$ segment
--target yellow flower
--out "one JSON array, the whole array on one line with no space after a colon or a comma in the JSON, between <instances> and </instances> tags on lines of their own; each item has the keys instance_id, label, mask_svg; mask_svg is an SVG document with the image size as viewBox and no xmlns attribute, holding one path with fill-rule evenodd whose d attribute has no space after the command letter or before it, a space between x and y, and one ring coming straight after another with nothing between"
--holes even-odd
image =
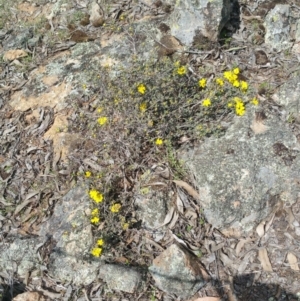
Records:
<instances>
[{"instance_id":1,"label":"yellow flower","mask_svg":"<svg viewBox=\"0 0 300 301\"><path fill-rule=\"evenodd\" d=\"M121 208L121 204L115 204L111 206L110 211L114 213L120 212L119 211Z\"/></svg>"},{"instance_id":2,"label":"yellow flower","mask_svg":"<svg viewBox=\"0 0 300 301\"><path fill-rule=\"evenodd\" d=\"M91 177L92 173L90 171L86 171L85 174L86 179L87 178Z\"/></svg>"},{"instance_id":3,"label":"yellow flower","mask_svg":"<svg viewBox=\"0 0 300 301\"><path fill-rule=\"evenodd\" d=\"M100 257L102 253L102 248L95 247L97 248L93 248L91 252L91 254L95 257Z\"/></svg>"},{"instance_id":4,"label":"yellow flower","mask_svg":"<svg viewBox=\"0 0 300 301\"><path fill-rule=\"evenodd\" d=\"M101 126L106 124L108 122L108 118L106 117L99 117L101 118L97 118L99 119L97 120L99 124L100 126L101 124Z\"/></svg>"},{"instance_id":5,"label":"yellow flower","mask_svg":"<svg viewBox=\"0 0 300 301\"><path fill-rule=\"evenodd\" d=\"M238 80L234 80L232 84L234 87L239 87L240 85L239 81Z\"/></svg>"},{"instance_id":6,"label":"yellow flower","mask_svg":"<svg viewBox=\"0 0 300 301\"><path fill-rule=\"evenodd\" d=\"M248 88L248 83L244 81L240 81L240 89L244 92L246 92Z\"/></svg>"},{"instance_id":7,"label":"yellow flower","mask_svg":"<svg viewBox=\"0 0 300 301\"><path fill-rule=\"evenodd\" d=\"M94 216L98 216L99 212L99 210L100 209L96 208L92 210L91 215Z\"/></svg>"},{"instance_id":8,"label":"yellow flower","mask_svg":"<svg viewBox=\"0 0 300 301\"><path fill-rule=\"evenodd\" d=\"M97 242L98 247L99 246L103 246L104 244L104 240L102 239L98 239Z\"/></svg>"},{"instance_id":9,"label":"yellow flower","mask_svg":"<svg viewBox=\"0 0 300 301\"><path fill-rule=\"evenodd\" d=\"M223 74L224 78L228 80L231 78L231 71L225 71Z\"/></svg>"},{"instance_id":10,"label":"yellow flower","mask_svg":"<svg viewBox=\"0 0 300 301\"><path fill-rule=\"evenodd\" d=\"M124 223L122 226L123 230L127 230L129 227L129 223Z\"/></svg>"},{"instance_id":11,"label":"yellow flower","mask_svg":"<svg viewBox=\"0 0 300 301\"><path fill-rule=\"evenodd\" d=\"M95 216L90 219L91 223L95 224L99 223L100 220L99 217Z\"/></svg>"},{"instance_id":12,"label":"yellow flower","mask_svg":"<svg viewBox=\"0 0 300 301\"><path fill-rule=\"evenodd\" d=\"M242 99L238 97L234 97L233 99L235 103L243 103Z\"/></svg>"},{"instance_id":13,"label":"yellow flower","mask_svg":"<svg viewBox=\"0 0 300 301\"><path fill-rule=\"evenodd\" d=\"M204 88L206 87L207 80L204 78L203 78L198 81L199 87Z\"/></svg>"},{"instance_id":14,"label":"yellow flower","mask_svg":"<svg viewBox=\"0 0 300 301\"><path fill-rule=\"evenodd\" d=\"M180 66L182 67L178 67L177 72L178 75L185 75L186 73L186 67L184 66Z\"/></svg>"},{"instance_id":15,"label":"yellow flower","mask_svg":"<svg viewBox=\"0 0 300 301\"><path fill-rule=\"evenodd\" d=\"M142 113L144 113L146 111L147 107L147 103L145 102L144 102L140 104L139 108Z\"/></svg>"},{"instance_id":16,"label":"yellow flower","mask_svg":"<svg viewBox=\"0 0 300 301\"><path fill-rule=\"evenodd\" d=\"M224 84L224 82L221 78L217 78L216 81L217 84L221 86L225 85Z\"/></svg>"},{"instance_id":17,"label":"yellow flower","mask_svg":"<svg viewBox=\"0 0 300 301\"><path fill-rule=\"evenodd\" d=\"M103 201L103 195L98 191L94 189L93 189L89 191L89 195L91 199L92 199L97 203L99 203Z\"/></svg>"},{"instance_id":18,"label":"yellow flower","mask_svg":"<svg viewBox=\"0 0 300 301\"><path fill-rule=\"evenodd\" d=\"M254 106L255 104L255 106L259 104L259 102L257 98L255 97L254 97L251 102Z\"/></svg>"},{"instance_id":19,"label":"yellow flower","mask_svg":"<svg viewBox=\"0 0 300 301\"><path fill-rule=\"evenodd\" d=\"M180 62L178 61L177 61L174 63L175 67L179 67L180 66Z\"/></svg>"},{"instance_id":20,"label":"yellow flower","mask_svg":"<svg viewBox=\"0 0 300 301\"><path fill-rule=\"evenodd\" d=\"M146 90L146 86L143 84L139 84L137 88L138 92L141 94L145 94Z\"/></svg>"},{"instance_id":21,"label":"yellow flower","mask_svg":"<svg viewBox=\"0 0 300 301\"><path fill-rule=\"evenodd\" d=\"M102 106L101 108L100 106L97 110L98 113L101 113L103 110Z\"/></svg>"},{"instance_id":22,"label":"yellow flower","mask_svg":"<svg viewBox=\"0 0 300 301\"><path fill-rule=\"evenodd\" d=\"M234 69L233 68L233 73L237 75L240 73L240 69L238 67Z\"/></svg>"},{"instance_id":23,"label":"yellow flower","mask_svg":"<svg viewBox=\"0 0 300 301\"><path fill-rule=\"evenodd\" d=\"M202 106L207 107L208 107L212 104L211 103L210 99L206 98L208 99L204 99L202 103Z\"/></svg>"},{"instance_id":24,"label":"yellow flower","mask_svg":"<svg viewBox=\"0 0 300 301\"><path fill-rule=\"evenodd\" d=\"M236 74L234 72L230 71L225 71L223 74L224 78L227 79L232 85L236 80L237 82L237 78L238 78Z\"/></svg>"},{"instance_id":25,"label":"yellow flower","mask_svg":"<svg viewBox=\"0 0 300 301\"><path fill-rule=\"evenodd\" d=\"M233 103L231 102L230 101L227 105L229 109L230 108L233 107Z\"/></svg>"},{"instance_id":26,"label":"yellow flower","mask_svg":"<svg viewBox=\"0 0 300 301\"><path fill-rule=\"evenodd\" d=\"M245 114L245 107L243 102L237 102L235 106L235 110L237 115L242 116Z\"/></svg>"},{"instance_id":27,"label":"yellow flower","mask_svg":"<svg viewBox=\"0 0 300 301\"><path fill-rule=\"evenodd\" d=\"M161 138L157 138L155 142L156 145L162 145L163 144L163 140Z\"/></svg>"}]
</instances>

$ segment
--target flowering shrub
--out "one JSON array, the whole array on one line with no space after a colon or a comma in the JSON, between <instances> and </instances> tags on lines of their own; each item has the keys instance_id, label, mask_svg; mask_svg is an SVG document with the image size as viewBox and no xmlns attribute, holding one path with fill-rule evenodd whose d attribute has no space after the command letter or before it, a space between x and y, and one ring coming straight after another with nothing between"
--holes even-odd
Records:
<instances>
[{"instance_id":1,"label":"flowering shrub","mask_svg":"<svg viewBox=\"0 0 300 301\"><path fill-rule=\"evenodd\" d=\"M132 192L134 188L133 178L138 180L143 170L159 160L166 162L172 171L172 176L182 177L184 170L176 156L176 149L182 142L199 140L205 137L213 136L218 137L224 134L225 130L222 125L235 116L242 118L247 113L247 106L259 104L252 87L238 67L214 73L205 69L197 69L186 62L175 62L164 56L159 61L155 60L142 63L134 59L129 67L118 69L115 77L111 76L109 69L100 67L95 70L95 75L101 73L101 80L96 76L92 77L89 87L94 87L95 99L85 116L81 111L73 125L75 132L81 125L85 130L85 144L81 146L88 154L91 160L78 159L83 165L80 173L92 188L88 193L92 201L92 210L89 219L96 237L103 237L96 242L91 251L92 256L98 257L102 255L116 239L122 240L126 231L137 222L132 215ZM149 193L149 188L145 187L140 191L144 194Z\"/></svg>"}]
</instances>

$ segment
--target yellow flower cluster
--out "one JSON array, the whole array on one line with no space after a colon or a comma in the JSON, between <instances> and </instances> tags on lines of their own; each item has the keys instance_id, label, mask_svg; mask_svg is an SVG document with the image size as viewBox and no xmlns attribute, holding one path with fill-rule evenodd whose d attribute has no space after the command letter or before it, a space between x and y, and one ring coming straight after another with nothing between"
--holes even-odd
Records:
<instances>
[{"instance_id":1,"label":"yellow flower cluster","mask_svg":"<svg viewBox=\"0 0 300 301\"><path fill-rule=\"evenodd\" d=\"M98 239L96 243L96 246L91 250L91 254L95 257L100 257L102 253L103 249L101 248L104 244L104 240L102 239Z\"/></svg>"},{"instance_id":2,"label":"yellow flower cluster","mask_svg":"<svg viewBox=\"0 0 300 301\"><path fill-rule=\"evenodd\" d=\"M177 72L178 75L185 75L186 73L186 67L184 66L180 66L182 67L178 67Z\"/></svg>"},{"instance_id":3,"label":"yellow flower cluster","mask_svg":"<svg viewBox=\"0 0 300 301\"><path fill-rule=\"evenodd\" d=\"M239 72L239 68L235 68L235 69L231 71L229 70L230 71L225 71L223 74L224 78L228 80L231 84L238 87L239 85L238 76Z\"/></svg>"},{"instance_id":4,"label":"yellow flower cluster","mask_svg":"<svg viewBox=\"0 0 300 301\"><path fill-rule=\"evenodd\" d=\"M94 200L94 202L99 203L103 201L103 196L100 192L95 189L93 189L89 191L89 194L90 198Z\"/></svg>"},{"instance_id":5,"label":"yellow flower cluster","mask_svg":"<svg viewBox=\"0 0 300 301\"><path fill-rule=\"evenodd\" d=\"M239 72L240 74L240 69L238 68L234 68L233 70L225 71L223 74L224 78L228 80L234 87L239 88L240 88L242 92L246 92L248 89L248 83L245 81L239 81L238 76Z\"/></svg>"},{"instance_id":6,"label":"yellow flower cluster","mask_svg":"<svg viewBox=\"0 0 300 301\"><path fill-rule=\"evenodd\" d=\"M145 94L146 90L146 86L143 84L139 84L137 88L138 92L141 94Z\"/></svg>"},{"instance_id":7,"label":"yellow flower cluster","mask_svg":"<svg viewBox=\"0 0 300 301\"><path fill-rule=\"evenodd\" d=\"M229 102L228 105L229 108L234 107L235 109L235 113L239 116L243 116L245 113L245 105L242 100L242 99L238 97L234 97L233 100L234 101Z\"/></svg>"},{"instance_id":8,"label":"yellow flower cluster","mask_svg":"<svg viewBox=\"0 0 300 301\"><path fill-rule=\"evenodd\" d=\"M110 207L110 211L114 213L118 213L121 208L121 204L115 204Z\"/></svg>"}]
</instances>

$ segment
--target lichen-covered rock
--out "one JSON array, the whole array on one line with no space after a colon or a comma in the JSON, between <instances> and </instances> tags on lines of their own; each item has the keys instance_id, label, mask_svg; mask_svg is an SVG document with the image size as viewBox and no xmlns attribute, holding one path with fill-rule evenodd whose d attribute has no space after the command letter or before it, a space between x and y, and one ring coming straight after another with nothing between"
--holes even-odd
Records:
<instances>
[{"instance_id":1,"label":"lichen-covered rock","mask_svg":"<svg viewBox=\"0 0 300 301\"><path fill-rule=\"evenodd\" d=\"M194 178L199 192L201 204L208 222L217 228L235 230L239 232L250 230L258 223L268 216L279 202L293 204L299 196L300 163L299 146L297 139L286 122L274 115L256 112L254 108L249 108L244 117L236 117L234 124L229 128L224 137L217 139L211 138L193 149L182 150L180 156Z\"/></svg>"},{"instance_id":2,"label":"lichen-covered rock","mask_svg":"<svg viewBox=\"0 0 300 301\"><path fill-rule=\"evenodd\" d=\"M139 192L135 196L135 204L136 208L137 218L142 221L142 227L143 227L149 230L156 230L162 226L166 217L170 203L171 198L168 191L167 186L161 185L155 185L155 182L164 184L161 179L158 179L148 171L142 176Z\"/></svg>"},{"instance_id":3,"label":"lichen-covered rock","mask_svg":"<svg viewBox=\"0 0 300 301\"><path fill-rule=\"evenodd\" d=\"M8 245L2 242L0 245L0 270L7 273L12 274L18 275L18 277L25 278L27 273L40 266L40 261L37 252L36 247L39 243L37 238L23 238L19 237L21 238L16 238L13 242Z\"/></svg>"},{"instance_id":4,"label":"lichen-covered rock","mask_svg":"<svg viewBox=\"0 0 300 301\"><path fill-rule=\"evenodd\" d=\"M103 279L107 284L110 289L127 292L128 293L133 293L141 287L143 280L143 276L141 272L134 268L126 267L118 265L110 264L105 264L100 268L99 277Z\"/></svg>"},{"instance_id":5,"label":"lichen-covered rock","mask_svg":"<svg viewBox=\"0 0 300 301\"><path fill-rule=\"evenodd\" d=\"M93 243L93 238L91 226L85 212L90 207L90 201L87 193L85 187L76 187L69 191L60 202L56 205L52 217L41 227L40 235L45 237L47 236L52 238L54 246L51 252L48 270L49 274L62 281L72 282L76 285L87 285L93 282L96 278L99 267L102 263L98 261L91 261L83 258L89 256Z\"/></svg>"},{"instance_id":6,"label":"lichen-covered rock","mask_svg":"<svg viewBox=\"0 0 300 301\"><path fill-rule=\"evenodd\" d=\"M277 4L267 15L265 19L264 25L266 29L265 39L265 43L271 47L277 50L283 50L291 47L294 44L289 40L291 39L290 34L290 6L286 4Z\"/></svg>"},{"instance_id":7,"label":"lichen-covered rock","mask_svg":"<svg viewBox=\"0 0 300 301\"><path fill-rule=\"evenodd\" d=\"M205 37L212 41L216 41L220 32L227 21L229 20L231 11L231 5L230 0L216 0L212 1L208 0L195 1L191 0L181 0L176 2L174 9L170 16L168 23L171 29L171 34L177 38L182 44L189 46L192 44L196 31L201 33Z\"/></svg>"},{"instance_id":8,"label":"lichen-covered rock","mask_svg":"<svg viewBox=\"0 0 300 301\"><path fill-rule=\"evenodd\" d=\"M142 195L144 194L137 195L135 198L135 204L137 207L137 218L142 221L142 226L150 230L155 230L160 227L161 227L167 214L167 206L168 200L165 193L161 192L154 192L152 191L148 194Z\"/></svg>"},{"instance_id":9,"label":"lichen-covered rock","mask_svg":"<svg viewBox=\"0 0 300 301\"><path fill-rule=\"evenodd\" d=\"M205 283L207 279L207 275L203 267L196 256L185 249L181 246L176 244L173 244L152 261L153 263L149 270L157 286L162 290L168 293L176 295L183 298L188 298L195 294Z\"/></svg>"},{"instance_id":10,"label":"lichen-covered rock","mask_svg":"<svg viewBox=\"0 0 300 301\"><path fill-rule=\"evenodd\" d=\"M300 91L300 73L298 72L291 76L291 77L288 81L279 88L278 92L273 95L272 97L275 102L281 106L283 106L286 112L286 119L288 119L291 113L295 116L298 116L300 112L300 103L299 99Z\"/></svg>"}]
</instances>

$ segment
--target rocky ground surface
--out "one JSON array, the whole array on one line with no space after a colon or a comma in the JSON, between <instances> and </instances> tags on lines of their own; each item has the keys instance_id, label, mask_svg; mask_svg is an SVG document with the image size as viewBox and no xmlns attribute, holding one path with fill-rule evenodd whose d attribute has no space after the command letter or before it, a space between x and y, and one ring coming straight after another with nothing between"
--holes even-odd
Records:
<instances>
[{"instance_id":1,"label":"rocky ground surface","mask_svg":"<svg viewBox=\"0 0 300 301\"><path fill-rule=\"evenodd\" d=\"M188 1L104 1L94 2L86 0L69 1L59 0L10 1L0 0L0 286L1 300L196 300L200 301L235 300L300 300L299 248L300 226L300 133L299 128L300 66L300 7L296 0L215 1L199 4ZM208 78L207 89L219 73L237 67L241 70L239 78L249 83L249 90L258 100L259 106L247 105L245 115L239 116L219 108L208 114L198 113L201 94L191 100L185 98L198 93L193 86L202 77ZM184 77L167 77L177 61L186 67ZM88 192L94 189L101 190L104 200L96 206ZM93 248L103 251L100 257L91 255ZM173 106L181 115L165 113ZM226 95L221 94L220 106L227 103ZM137 92L143 82L147 93ZM100 210L99 221L91 222L97 215L95 209ZM198 5L205 5L203 10L189 9ZM164 106L164 100L169 97L171 101Z\"/></svg>"}]
</instances>

